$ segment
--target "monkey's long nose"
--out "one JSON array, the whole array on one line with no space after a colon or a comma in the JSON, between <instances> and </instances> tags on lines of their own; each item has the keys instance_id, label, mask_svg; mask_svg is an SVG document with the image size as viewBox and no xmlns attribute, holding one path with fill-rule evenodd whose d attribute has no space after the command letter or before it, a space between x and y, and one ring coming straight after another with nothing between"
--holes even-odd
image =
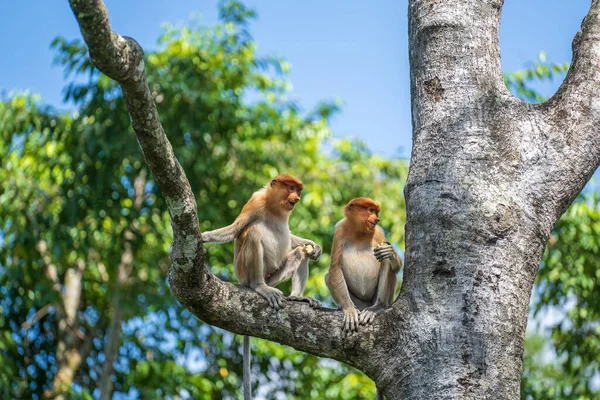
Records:
<instances>
[{"instance_id":1,"label":"monkey's long nose","mask_svg":"<svg viewBox=\"0 0 600 400\"><path fill-rule=\"evenodd\" d=\"M377 217L375 221L377 223L381 222L379 221L381 220Z\"/></svg>"},{"instance_id":2,"label":"monkey's long nose","mask_svg":"<svg viewBox=\"0 0 600 400\"><path fill-rule=\"evenodd\" d=\"M289 201L294 204L298 203L300 199L300 197L296 196L292 196L290 200Z\"/></svg>"}]
</instances>

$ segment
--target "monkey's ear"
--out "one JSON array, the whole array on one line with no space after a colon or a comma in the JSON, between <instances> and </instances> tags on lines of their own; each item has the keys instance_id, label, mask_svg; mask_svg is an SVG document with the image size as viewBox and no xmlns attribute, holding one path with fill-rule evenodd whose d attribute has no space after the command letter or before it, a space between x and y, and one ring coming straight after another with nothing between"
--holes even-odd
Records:
<instances>
[{"instance_id":1,"label":"monkey's ear","mask_svg":"<svg viewBox=\"0 0 600 400\"><path fill-rule=\"evenodd\" d=\"M277 182L278 182L277 179L273 179L271 182L271 187L274 187Z\"/></svg>"},{"instance_id":2,"label":"monkey's ear","mask_svg":"<svg viewBox=\"0 0 600 400\"><path fill-rule=\"evenodd\" d=\"M349 211L352 211L353 210L355 205L354 204L350 204L349 209Z\"/></svg>"}]
</instances>

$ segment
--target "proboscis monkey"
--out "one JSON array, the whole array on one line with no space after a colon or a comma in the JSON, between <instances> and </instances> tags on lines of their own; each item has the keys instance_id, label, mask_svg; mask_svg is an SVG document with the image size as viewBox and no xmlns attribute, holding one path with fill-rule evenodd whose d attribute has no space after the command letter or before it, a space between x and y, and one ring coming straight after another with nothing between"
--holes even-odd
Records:
<instances>
[{"instance_id":1,"label":"proboscis monkey","mask_svg":"<svg viewBox=\"0 0 600 400\"><path fill-rule=\"evenodd\" d=\"M290 215L300 198L304 186L300 180L290 175L284 174L275 177L263 188L254 193L234 222L226 227L203 233L203 242L222 243L234 241L234 257L235 273L240 283L253 289L267 300L268 304L275 309L280 309L285 295L274 286L285 280L292 279L292 289L288 300L308 302L311 307L319 307L319 302L312 298L302 296L308 279L308 265L309 259L317 260L321 256L322 249L312 241L291 234L288 223ZM250 338L244 335L244 398L250 400Z\"/></svg>"},{"instance_id":2,"label":"proboscis monkey","mask_svg":"<svg viewBox=\"0 0 600 400\"><path fill-rule=\"evenodd\" d=\"M359 324L370 324L376 315L392 303L397 281L396 274L402 266L402 262L398 254L386 240L382 229L378 224L380 207L376 202L368 198L354 198L344 208L345 218L336 224L332 248L330 267L329 271L325 276L326 283L335 302L344 311L344 330L349 331L357 331Z\"/></svg>"}]
</instances>

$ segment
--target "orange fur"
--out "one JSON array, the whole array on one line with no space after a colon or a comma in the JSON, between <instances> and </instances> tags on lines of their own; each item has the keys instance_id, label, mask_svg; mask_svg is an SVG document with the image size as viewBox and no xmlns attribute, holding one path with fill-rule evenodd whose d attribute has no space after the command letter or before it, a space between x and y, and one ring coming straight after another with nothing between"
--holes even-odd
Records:
<instances>
[{"instance_id":1,"label":"orange fur","mask_svg":"<svg viewBox=\"0 0 600 400\"><path fill-rule=\"evenodd\" d=\"M282 308L285 295L273 286L285 280L292 280L292 290L288 300L308 302L311 307L319 307L319 302L303 295L309 272L308 267L309 259L317 260L321 254L321 248L312 241L293 235L290 231L288 222L290 214L299 200L303 189L303 184L299 179L287 174L281 174L272 179L261 189L255 192L244 206L235 221L229 226L202 233L203 243L223 243L234 241L234 255L235 273L240 283L253 289L266 300L269 305L275 309ZM250 340L244 340L244 386L247 390L250 386L248 378L250 349Z\"/></svg>"},{"instance_id":2,"label":"orange fur","mask_svg":"<svg viewBox=\"0 0 600 400\"><path fill-rule=\"evenodd\" d=\"M287 174L282 174L273 178L262 188L254 193L243 207L241 212L231 225L201 234L205 243L222 243L234 241L234 259L236 275L240 283L253 288L269 300L271 304L280 305L281 292L267 287L273 285L292 276L292 291L298 298L304 290L308 273L308 258L317 260L321 253L321 248L311 241L291 234L288 223L290 215L301 196L303 185L299 179ZM310 254L303 253L301 249L308 244L314 249ZM264 278L270 279L267 283Z\"/></svg>"},{"instance_id":3,"label":"orange fur","mask_svg":"<svg viewBox=\"0 0 600 400\"><path fill-rule=\"evenodd\" d=\"M378 203L371 199L362 197L351 200L344 208L345 218L337 223L334 234L329 272L325 277L326 283L334 300L344 311L345 319L343 324L351 330L356 328L359 317L355 309L365 309L372 313L390 305L392 301L396 283L395 273L400 269L401 259L386 242L383 230L377 225L379 221L378 214L380 210ZM375 253L384 251L387 255L381 262L376 259ZM365 315L361 322L371 321L372 317ZM384 244L388 247L376 250L379 244Z\"/></svg>"}]
</instances>

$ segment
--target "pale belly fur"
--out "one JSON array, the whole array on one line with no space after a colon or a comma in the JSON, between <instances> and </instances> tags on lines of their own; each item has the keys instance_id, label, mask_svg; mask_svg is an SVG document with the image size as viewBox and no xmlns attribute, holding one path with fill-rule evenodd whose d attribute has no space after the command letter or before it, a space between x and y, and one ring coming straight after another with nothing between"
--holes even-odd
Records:
<instances>
[{"instance_id":1,"label":"pale belly fur","mask_svg":"<svg viewBox=\"0 0 600 400\"><path fill-rule=\"evenodd\" d=\"M261 237L261 242L263 246L264 256L264 265L266 269L266 273L271 274L278 270L283 264L287 256L291 249L291 240L289 228L287 223L278 224L272 223L267 224L260 222L255 225L255 228L259 230Z\"/></svg>"},{"instance_id":2,"label":"pale belly fur","mask_svg":"<svg viewBox=\"0 0 600 400\"><path fill-rule=\"evenodd\" d=\"M376 293L380 269L380 264L374 256L372 248L370 244L358 247L351 245L345 248L343 259L343 273L347 285L352 294L363 300L368 301L372 300Z\"/></svg>"}]
</instances>

